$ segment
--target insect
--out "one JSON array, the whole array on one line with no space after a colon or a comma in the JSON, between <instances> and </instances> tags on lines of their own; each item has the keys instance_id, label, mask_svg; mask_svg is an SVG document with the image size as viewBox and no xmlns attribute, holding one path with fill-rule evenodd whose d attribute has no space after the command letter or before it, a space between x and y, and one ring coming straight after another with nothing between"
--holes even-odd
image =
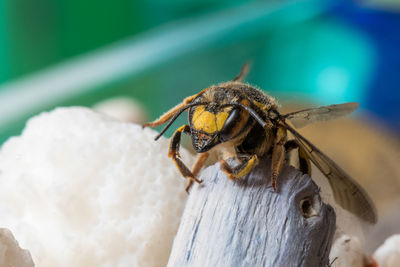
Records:
<instances>
[{"instance_id":1,"label":"insect","mask_svg":"<svg viewBox=\"0 0 400 267\"><path fill-rule=\"evenodd\" d=\"M248 65L244 65L239 75L231 81L213 85L192 96L185 98L183 102L179 104L154 121L143 125L143 127L154 127L167 123L163 130L155 137L156 141L184 111L188 110L188 125L184 125L177 129L171 138L168 155L172 159L183 176L188 179L187 192L194 182L202 183L197 177L209 155L210 150L216 150L221 153L220 168L231 180L239 179L247 175L257 164L260 157L267 154L271 155L271 186L276 190L276 182L288 152L298 148L299 168L302 172L311 175L311 168L310 161L326 176L332 188L335 200L345 209L355 214L367 222L376 223L377 217L374 204L360 185L347 174L332 160L294 129L301 127L313 122L330 120L350 113L358 107L358 103L348 103L301 110L283 115L279 113L277 103L274 98L260 90L242 82L248 71ZM184 164L179 153L180 142L182 133L190 135L194 149L199 154L192 171ZM234 156L240 163L233 167L226 162L226 158ZM295 137L288 141L288 131Z\"/></svg>"}]
</instances>

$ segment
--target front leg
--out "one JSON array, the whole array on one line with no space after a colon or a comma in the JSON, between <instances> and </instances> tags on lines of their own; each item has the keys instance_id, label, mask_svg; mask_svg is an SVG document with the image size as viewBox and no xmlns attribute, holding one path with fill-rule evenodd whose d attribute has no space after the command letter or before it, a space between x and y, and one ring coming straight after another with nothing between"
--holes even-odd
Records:
<instances>
[{"instance_id":1,"label":"front leg","mask_svg":"<svg viewBox=\"0 0 400 267\"><path fill-rule=\"evenodd\" d=\"M258 158L255 154L245 158L239 165L233 168L229 166L227 162L224 159L220 160L220 169L227 175L229 179L234 180L239 179L243 177L249 173L258 163Z\"/></svg>"},{"instance_id":2,"label":"front leg","mask_svg":"<svg viewBox=\"0 0 400 267\"><path fill-rule=\"evenodd\" d=\"M194 165L193 170L192 168L192 173L194 177L198 177L198 175L200 171L204 165L206 161L209 156L209 154L208 152L204 152L204 153L199 154ZM193 183L193 180L189 178L187 186L185 190L189 193L189 189L190 189Z\"/></svg>"},{"instance_id":3,"label":"front leg","mask_svg":"<svg viewBox=\"0 0 400 267\"><path fill-rule=\"evenodd\" d=\"M184 125L175 131L175 132L171 138L169 149L168 156L171 157L180 172L184 177L189 179L189 184L190 183L192 183L190 181L194 181L198 183L201 183L201 181L197 179L193 173L186 166L181 159L181 157L179 153L179 149L181 138L182 131L190 135L191 134L189 125ZM188 186L187 189L188 191Z\"/></svg>"},{"instance_id":4,"label":"front leg","mask_svg":"<svg viewBox=\"0 0 400 267\"><path fill-rule=\"evenodd\" d=\"M284 162L285 156L285 145L287 137L287 133L285 128L281 127L279 127L277 131L275 139L272 153L271 174L271 185L276 191L276 181L278 177Z\"/></svg>"},{"instance_id":5,"label":"front leg","mask_svg":"<svg viewBox=\"0 0 400 267\"><path fill-rule=\"evenodd\" d=\"M285 143L285 147L286 153L290 152L292 150L297 148L298 150L299 169L302 173L307 174L310 176L311 176L311 165L309 157L308 157L306 152L299 144L297 140L290 140Z\"/></svg>"}]
</instances>

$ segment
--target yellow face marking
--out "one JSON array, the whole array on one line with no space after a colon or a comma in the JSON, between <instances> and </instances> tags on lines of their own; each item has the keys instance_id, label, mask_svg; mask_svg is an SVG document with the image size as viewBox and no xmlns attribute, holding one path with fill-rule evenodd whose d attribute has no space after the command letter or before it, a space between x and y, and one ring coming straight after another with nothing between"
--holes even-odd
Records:
<instances>
[{"instance_id":1,"label":"yellow face marking","mask_svg":"<svg viewBox=\"0 0 400 267\"><path fill-rule=\"evenodd\" d=\"M229 115L229 113L224 111L225 112L220 112L216 114L216 120L217 130L220 131L224 125Z\"/></svg>"},{"instance_id":2,"label":"yellow face marking","mask_svg":"<svg viewBox=\"0 0 400 267\"><path fill-rule=\"evenodd\" d=\"M205 106L200 106L196 107L193 113L192 121L195 122L198 118L205 110Z\"/></svg>"},{"instance_id":3,"label":"yellow face marking","mask_svg":"<svg viewBox=\"0 0 400 267\"><path fill-rule=\"evenodd\" d=\"M201 130L207 133L211 134L221 130L225 122L228 117L229 113L224 111L223 112L219 112L216 114L214 114L208 111L205 111L205 106L199 106L194 110L192 119L193 127L198 130Z\"/></svg>"}]
</instances>

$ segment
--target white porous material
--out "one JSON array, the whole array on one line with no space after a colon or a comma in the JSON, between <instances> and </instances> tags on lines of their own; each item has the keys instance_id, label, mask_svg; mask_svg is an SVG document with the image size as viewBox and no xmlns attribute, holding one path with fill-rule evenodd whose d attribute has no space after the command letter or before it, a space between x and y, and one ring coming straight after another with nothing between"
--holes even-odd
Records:
<instances>
[{"instance_id":1,"label":"white porous material","mask_svg":"<svg viewBox=\"0 0 400 267\"><path fill-rule=\"evenodd\" d=\"M0 228L0 266L5 267L33 267L34 265L29 251L20 248L17 241L15 239L12 234L8 229Z\"/></svg>"},{"instance_id":2,"label":"white porous material","mask_svg":"<svg viewBox=\"0 0 400 267\"><path fill-rule=\"evenodd\" d=\"M360 240L355 236L343 235L336 239L332 246L330 254L330 261L333 262L331 266L334 267L363 267L366 260L366 258L361 248Z\"/></svg>"},{"instance_id":3,"label":"white porous material","mask_svg":"<svg viewBox=\"0 0 400 267\"><path fill-rule=\"evenodd\" d=\"M373 256L374 258L377 262L379 267L396 267L400 266L400 234L398 234L390 237L376 250Z\"/></svg>"},{"instance_id":4,"label":"white porous material","mask_svg":"<svg viewBox=\"0 0 400 267\"><path fill-rule=\"evenodd\" d=\"M22 247L29 250L37 266L166 266L174 235L177 229L186 197L184 181L171 160L167 156L168 140L162 137L157 143L153 140L157 133L149 129L144 130L138 125L123 123L84 108L59 108L49 113L44 113L30 120L21 136L12 138L5 143L0 152L0 226L10 229ZM182 151L183 160L191 167L193 157Z\"/></svg>"}]
</instances>

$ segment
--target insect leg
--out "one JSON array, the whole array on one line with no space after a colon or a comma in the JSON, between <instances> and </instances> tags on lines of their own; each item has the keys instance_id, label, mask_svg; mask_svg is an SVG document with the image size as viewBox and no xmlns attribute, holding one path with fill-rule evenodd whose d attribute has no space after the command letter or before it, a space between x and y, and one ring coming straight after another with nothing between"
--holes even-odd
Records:
<instances>
[{"instance_id":1,"label":"insect leg","mask_svg":"<svg viewBox=\"0 0 400 267\"><path fill-rule=\"evenodd\" d=\"M184 163L182 162L181 157L179 153L179 149L182 131L188 134L190 134L190 128L188 125L184 125L175 131L175 132L171 138L168 156L171 157L180 172L184 177L194 181L198 183L201 183L201 181L197 179Z\"/></svg>"},{"instance_id":2,"label":"insect leg","mask_svg":"<svg viewBox=\"0 0 400 267\"><path fill-rule=\"evenodd\" d=\"M271 185L276 191L276 181L278 177L284 162L285 156L285 146L287 134L286 129L282 127L279 127L274 141L274 145L272 154L271 173Z\"/></svg>"},{"instance_id":3,"label":"insect leg","mask_svg":"<svg viewBox=\"0 0 400 267\"><path fill-rule=\"evenodd\" d=\"M310 176L311 176L311 165L310 160L303 148L300 146L297 140L288 140L285 144L285 149L286 153L287 153L294 149L298 148L299 165L299 169L302 173L307 174Z\"/></svg>"},{"instance_id":4,"label":"insect leg","mask_svg":"<svg viewBox=\"0 0 400 267\"><path fill-rule=\"evenodd\" d=\"M204 152L204 153L199 154L192 170L193 175L196 177L197 177L201 169L204 165L205 162L209 156L209 154L208 152Z\"/></svg>"},{"instance_id":5,"label":"insect leg","mask_svg":"<svg viewBox=\"0 0 400 267\"><path fill-rule=\"evenodd\" d=\"M209 156L209 154L208 152L204 152L204 153L199 154L194 165L193 170L192 168L192 173L194 177L198 177L198 175L205 162ZM189 178L187 186L185 190L188 192L193 183L193 180Z\"/></svg>"},{"instance_id":6,"label":"insect leg","mask_svg":"<svg viewBox=\"0 0 400 267\"><path fill-rule=\"evenodd\" d=\"M162 115L157 119L155 121L144 124L143 123L143 128L146 127L155 127L163 124L170 120L172 117L182 109L186 107L192 101L198 96L204 92L204 90L201 92L186 98L185 98L183 102L177 105Z\"/></svg>"},{"instance_id":7,"label":"insect leg","mask_svg":"<svg viewBox=\"0 0 400 267\"><path fill-rule=\"evenodd\" d=\"M248 174L258 163L258 159L257 155L254 154L249 157L246 158L242 163L237 166L233 168L229 166L227 162L224 160L220 160L220 167L223 172L227 175L229 179L233 180L241 178Z\"/></svg>"},{"instance_id":8,"label":"insect leg","mask_svg":"<svg viewBox=\"0 0 400 267\"><path fill-rule=\"evenodd\" d=\"M306 152L300 145L298 150L299 162L299 168L301 172L309 175L310 177L311 175L311 165L310 160L306 153Z\"/></svg>"},{"instance_id":9,"label":"insect leg","mask_svg":"<svg viewBox=\"0 0 400 267\"><path fill-rule=\"evenodd\" d=\"M298 148L298 144L297 144L296 140L290 140L286 141L286 142L284 146L285 150L285 162L289 163L290 161L290 152L294 149Z\"/></svg>"},{"instance_id":10,"label":"insect leg","mask_svg":"<svg viewBox=\"0 0 400 267\"><path fill-rule=\"evenodd\" d=\"M297 142L295 141L297 140L288 140L285 144L285 149L286 153L290 152L294 149L295 149L299 147Z\"/></svg>"}]
</instances>

